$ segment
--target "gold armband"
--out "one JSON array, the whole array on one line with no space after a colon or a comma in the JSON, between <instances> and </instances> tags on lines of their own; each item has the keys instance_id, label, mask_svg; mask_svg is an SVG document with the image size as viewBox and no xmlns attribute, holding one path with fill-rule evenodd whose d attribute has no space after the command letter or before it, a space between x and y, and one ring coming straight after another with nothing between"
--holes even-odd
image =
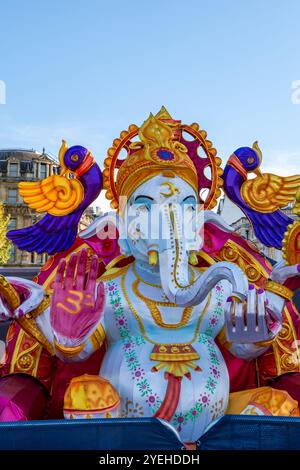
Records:
<instances>
[{"instance_id":1,"label":"gold armband","mask_svg":"<svg viewBox=\"0 0 300 470\"><path fill-rule=\"evenodd\" d=\"M273 339L263 341L255 342L254 344L257 346L261 347L270 346L276 338L275 336Z\"/></svg>"},{"instance_id":2,"label":"gold armband","mask_svg":"<svg viewBox=\"0 0 300 470\"><path fill-rule=\"evenodd\" d=\"M100 323L94 332L89 338L90 341L93 347L94 351L97 351L102 345L105 339L105 331L102 325Z\"/></svg>"},{"instance_id":3,"label":"gold armband","mask_svg":"<svg viewBox=\"0 0 300 470\"><path fill-rule=\"evenodd\" d=\"M56 351L63 355L63 356L67 358L71 358L78 355L83 349L84 347L84 343L83 343L78 346L73 347L69 347L63 346L56 341L56 339L54 339L54 343Z\"/></svg>"},{"instance_id":4,"label":"gold armband","mask_svg":"<svg viewBox=\"0 0 300 470\"><path fill-rule=\"evenodd\" d=\"M20 305L20 298L16 290L7 280L4 276L0 275L0 293L4 298L8 304L11 309L14 310Z\"/></svg>"},{"instance_id":5,"label":"gold armband","mask_svg":"<svg viewBox=\"0 0 300 470\"><path fill-rule=\"evenodd\" d=\"M51 295L48 293L46 293L43 299L39 305L34 309L32 311L28 312L23 316L28 319L34 319L38 317L41 313L43 313L50 304L51 302Z\"/></svg>"},{"instance_id":6,"label":"gold armband","mask_svg":"<svg viewBox=\"0 0 300 470\"><path fill-rule=\"evenodd\" d=\"M265 290L273 293L278 295L287 300L291 300L294 294L294 292L288 288L274 281L270 280L268 280L265 287Z\"/></svg>"}]
</instances>

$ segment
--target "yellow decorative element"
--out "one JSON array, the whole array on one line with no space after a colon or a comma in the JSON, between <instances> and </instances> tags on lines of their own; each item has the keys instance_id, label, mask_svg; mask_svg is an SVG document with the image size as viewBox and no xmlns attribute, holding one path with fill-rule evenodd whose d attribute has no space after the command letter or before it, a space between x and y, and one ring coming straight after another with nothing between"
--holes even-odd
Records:
<instances>
[{"instance_id":1,"label":"yellow decorative element","mask_svg":"<svg viewBox=\"0 0 300 470\"><path fill-rule=\"evenodd\" d=\"M61 169L61 175L64 175L68 170L65 165L64 161L64 157L67 150L68 150L68 146L66 141L64 140L62 140L62 144L59 151L59 161Z\"/></svg>"},{"instance_id":2,"label":"yellow decorative element","mask_svg":"<svg viewBox=\"0 0 300 470\"><path fill-rule=\"evenodd\" d=\"M28 334L21 328L18 335L10 365L10 373L16 373L20 372L29 374L36 378L37 375L38 367L40 358L43 348L43 346L38 342L32 336Z\"/></svg>"},{"instance_id":3,"label":"yellow decorative element","mask_svg":"<svg viewBox=\"0 0 300 470\"><path fill-rule=\"evenodd\" d=\"M267 279L269 275L265 269L261 265L252 254L231 240L226 242L226 243L219 254L216 257L217 260L223 260L235 263L237 265L241 268L251 282L257 282L263 279Z\"/></svg>"},{"instance_id":4,"label":"yellow decorative element","mask_svg":"<svg viewBox=\"0 0 300 470\"><path fill-rule=\"evenodd\" d=\"M148 256L149 264L153 266L157 265L158 261L158 253L156 251L150 250L148 254Z\"/></svg>"},{"instance_id":5,"label":"yellow decorative element","mask_svg":"<svg viewBox=\"0 0 300 470\"><path fill-rule=\"evenodd\" d=\"M292 211L295 215L300 216L300 190L299 188L296 194L295 201L295 203Z\"/></svg>"},{"instance_id":6,"label":"yellow decorative element","mask_svg":"<svg viewBox=\"0 0 300 470\"><path fill-rule=\"evenodd\" d=\"M231 393L229 397L229 403L225 414L245 414L246 409L248 409L250 414L255 414L250 410L254 408L257 410L257 414L262 415L285 416L299 416L299 411L298 404L295 400L291 398L287 391L277 390L270 387L261 387L257 388L238 392Z\"/></svg>"},{"instance_id":7,"label":"yellow decorative element","mask_svg":"<svg viewBox=\"0 0 300 470\"><path fill-rule=\"evenodd\" d=\"M50 294L46 294L43 299L39 306L34 309L31 311L26 313L25 316L26 319L34 319L36 318L48 308L51 302L51 296Z\"/></svg>"},{"instance_id":8,"label":"yellow decorative element","mask_svg":"<svg viewBox=\"0 0 300 470\"><path fill-rule=\"evenodd\" d=\"M25 202L30 208L34 209L38 212L46 212L49 214L56 216L62 216L72 213L80 204L84 197L84 188L80 181L76 179L68 179L67 177L59 175L53 175L37 182L19 182L19 191Z\"/></svg>"},{"instance_id":9,"label":"yellow decorative element","mask_svg":"<svg viewBox=\"0 0 300 470\"><path fill-rule=\"evenodd\" d=\"M163 174L171 178L177 175L186 181L198 192L198 178L196 170L192 162L186 153L188 149L180 142L182 133L187 133L197 140L209 161L208 166L211 170L212 178L210 191L204 203L205 209L211 209L215 206L220 195L223 182L221 177L223 172L220 166L222 161L218 158L216 149L212 147L212 142L206 139L206 132L200 129L197 123L186 125L173 119L163 106L159 113L155 117L151 114L147 121L139 129L135 124L130 125L127 131L122 131L119 138L114 140L112 147L108 149L107 157L104 162L105 168L103 174L103 185L106 190L106 198L111 200L111 206L115 209L119 208L119 197L123 195L128 196L141 184L157 174ZM172 152L174 159L164 160L158 157L157 152L159 148ZM120 154L124 148L127 152L127 157L121 165ZM139 134L141 142L131 142ZM116 182L114 172L119 169Z\"/></svg>"},{"instance_id":10,"label":"yellow decorative element","mask_svg":"<svg viewBox=\"0 0 300 470\"><path fill-rule=\"evenodd\" d=\"M10 241L6 236L7 231L9 222L10 220L10 215L5 215L5 211L4 206L2 202L0 202L0 265L6 264L8 261L10 256L10 252L12 245Z\"/></svg>"},{"instance_id":11,"label":"yellow decorative element","mask_svg":"<svg viewBox=\"0 0 300 470\"><path fill-rule=\"evenodd\" d=\"M293 201L296 193L300 185L300 175L298 175L287 177L281 177L273 174L266 173L253 179L248 180L244 182L241 188L241 194L244 201L253 209L261 213L268 213L273 212L286 206L288 203Z\"/></svg>"},{"instance_id":12,"label":"yellow decorative element","mask_svg":"<svg viewBox=\"0 0 300 470\"><path fill-rule=\"evenodd\" d=\"M280 369L284 371L285 370L295 370L300 371L300 353L298 344L298 340L293 321L290 315L288 308L285 306L284 310L284 314L288 322L283 322L283 329L279 333L276 338L276 342L279 348L286 353L281 356L281 360ZM291 347L286 347L282 342L288 338L290 334L292 337L292 342ZM286 337L284 332L284 331L286 331Z\"/></svg>"},{"instance_id":13,"label":"yellow decorative element","mask_svg":"<svg viewBox=\"0 0 300 470\"><path fill-rule=\"evenodd\" d=\"M18 319L17 322L23 329L40 343L51 355L55 355L54 349L52 345L41 332L37 326L35 321L32 317L32 319L26 318L26 316L22 316L24 317Z\"/></svg>"},{"instance_id":14,"label":"yellow decorative element","mask_svg":"<svg viewBox=\"0 0 300 470\"><path fill-rule=\"evenodd\" d=\"M170 197L176 194L178 194L180 193L180 189L176 188L174 184L170 182L164 182L159 186L166 186L169 191L168 193L164 192L161 192L160 194L166 197Z\"/></svg>"},{"instance_id":15,"label":"yellow decorative element","mask_svg":"<svg viewBox=\"0 0 300 470\"><path fill-rule=\"evenodd\" d=\"M157 372L158 371L164 368L165 368L167 372L177 377L182 377L190 374L190 369L200 371L201 369L195 364L191 361L187 361L183 362L179 361L170 361L164 362L166 361L161 361L160 363L155 365L154 368Z\"/></svg>"},{"instance_id":16,"label":"yellow decorative element","mask_svg":"<svg viewBox=\"0 0 300 470\"><path fill-rule=\"evenodd\" d=\"M258 144L258 141L255 141L252 146L252 149L255 150L259 158L261 164L262 160L262 152Z\"/></svg>"},{"instance_id":17,"label":"yellow decorative element","mask_svg":"<svg viewBox=\"0 0 300 470\"><path fill-rule=\"evenodd\" d=\"M199 359L199 355L197 353L183 354L169 354L155 353L151 353L150 358L154 361L169 362L184 361L188 361L195 360Z\"/></svg>"},{"instance_id":18,"label":"yellow decorative element","mask_svg":"<svg viewBox=\"0 0 300 470\"><path fill-rule=\"evenodd\" d=\"M187 324L191 316L194 307L187 307L183 309L182 317L179 323L165 323L162 318L161 314L157 306L158 305L169 307L176 307L176 304L169 302L154 301L144 296L140 293L138 289L138 285L140 281L137 278L132 285L132 290L135 295L145 302L156 324L162 328L175 329L181 328Z\"/></svg>"},{"instance_id":19,"label":"yellow decorative element","mask_svg":"<svg viewBox=\"0 0 300 470\"><path fill-rule=\"evenodd\" d=\"M31 312L27 313L22 317L16 320L19 325L30 335L34 338L42 345L47 349L50 354L54 354L54 350L52 345L40 331L35 322L34 318L43 311L42 308L45 309L50 304L50 300L48 296L47 296L38 307ZM11 309L14 310L20 305L20 299L18 294L14 287L3 277L5 276L0 276L0 292L9 304Z\"/></svg>"},{"instance_id":20,"label":"yellow decorative element","mask_svg":"<svg viewBox=\"0 0 300 470\"><path fill-rule=\"evenodd\" d=\"M198 264L198 260L197 251L191 251L189 255L189 263L192 265L196 266Z\"/></svg>"},{"instance_id":21,"label":"yellow decorative element","mask_svg":"<svg viewBox=\"0 0 300 470\"><path fill-rule=\"evenodd\" d=\"M20 305L20 298L16 290L15 289L4 276L0 275L0 293L6 301L11 309L14 310Z\"/></svg>"},{"instance_id":22,"label":"yellow decorative element","mask_svg":"<svg viewBox=\"0 0 300 470\"><path fill-rule=\"evenodd\" d=\"M286 261L286 264L290 265L299 264L300 262L300 221L298 220L293 223L289 225L283 239L282 248L283 257Z\"/></svg>"},{"instance_id":23,"label":"yellow decorative element","mask_svg":"<svg viewBox=\"0 0 300 470\"><path fill-rule=\"evenodd\" d=\"M109 381L99 376L85 374L83 375L72 379L65 393L64 400L64 411L73 413L79 411L84 411L106 413L120 406L120 398L116 390Z\"/></svg>"},{"instance_id":24,"label":"yellow decorative element","mask_svg":"<svg viewBox=\"0 0 300 470\"><path fill-rule=\"evenodd\" d=\"M57 351L65 357L67 358L71 358L78 355L82 351L84 347L84 343L74 347L67 347L60 344L54 338L54 343L56 351Z\"/></svg>"},{"instance_id":25,"label":"yellow decorative element","mask_svg":"<svg viewBox=\"0 0 300 470\"><path fill-rule=\"evenodd\" d=\"M152 371L156 371L160 370L164 368L168 372L173 375L177 377L182 377L185 375L190 375L189 369L200 371L200 367L192 361L200 359L200 356L191 344L169 344L167 345L155 345L150 355L150 359L154 361L160 361L153 367Z\"/></svg>"},{"instance_id":26,"label":"yellow decorative element","mask_svg":"<svg viewBox=\"0 0 300 470\"><path fill-rule=\"evenodd\" d=\"M141 127L139 131L139 136L141 140L141 147L133 153L129 155L119 170L117 177L116 184L117 192L119 196L125 196L129 198L133 191L144 182L166 170L171 170L192 186L194 190L198 193L198 177L196 169L192 161L188 156L186 147L179 142L173 140L173 135L172 128L151 114ZM159 152L162 150L169 153L170 158L166 159L161 158Z\"/></svg>"},{"instance_id":27,"label":"yellow decorative element","mask_svg":"<svg viewBox=\"0 0 300 470\"><path fill-rule=\"evenodd\" d=\"M294 292L288 288L274 281L270 280L268 280L265 287L265 290L272 292L282 297L287 300L291 300L294 295Z\"/></svg>"},{"instance_id":28,"label":"yellow decorative element","mask_svg":"<svg viewBox=\"0 0 300 470\"><path fill-rule=\"evenodd\" d=\"M262 347L270 346L273 342L275 339L274 337L273 339L262 341L257 342L253 343L257 346Z\"/></svg>"},{"instance_id":29,"label":"yellow decorative element","mask_svg":"<svg viewBox=\"0 0 300 470\"><path fill-rule=\"evenodd\" d=\"M90 342L91 341L94 351L97 351L102 345L105 340L106 335L103 326L100 324L99 324L94 332L89 338Z\"/></svg>"},{"instance_id":30,"label":"yellow decorative element","mask_svg":"<svg viewBox=\"0 0 300 470\"><path fill-rule=\"evenodd\" d=\"M156 345L157 343L151 340L146 333L143 323L132 303L127 293L125 286L126 271L123 275L121 279L121 287L122 293L127 303L129 308L133 314L137 321L142 335L146 340L152 344ZM212 292L210 292L207 302L205 306L198 319L194 335L191 341L187 343L179 343L179 345L188 345L194 343L198 337L201 322L209 306L212 296ZM128 266L127 269L128 271Z\"/></svg>"},{"instance_id":31,"label":"yellow decorative element","mask_svg":"<svg viewBox=\"0 0 300 470\"><path fill-rule=\"evenodd\" d=\"M282 251L283 253L283 257L288 265L300 264L300 219L299 221L300 213L300 189L298 189L295 199L295 203L293 209L293 213L298 216L298 220L288 226L287 230L284 236L283 243Z\"/></svg>"}]
</instances>

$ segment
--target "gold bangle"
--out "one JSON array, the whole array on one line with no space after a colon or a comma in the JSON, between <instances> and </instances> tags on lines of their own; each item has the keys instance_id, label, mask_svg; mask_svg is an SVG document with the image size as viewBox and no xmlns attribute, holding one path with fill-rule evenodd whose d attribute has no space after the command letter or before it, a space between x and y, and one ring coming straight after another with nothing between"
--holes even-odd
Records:
<instances>
[{"instance_id":1,"label":"gold bangle","mask_svg":"<svg viewBox=\"0 0 300 470\"><path fill-rule=\"evenodd\" d=\"M3 275L0 275L0 295L1 293L11 309L14 310L20 305L20 299L19 295L16 290Z\"/></svg>"},{"instance_id":2,"label":"gold bangle","mask_svg":"<svg viewBox=\"0 0 300 470\"><path fill-rule=\"evenodd\" d=\"M77 355L82 351L84 347L84 343L83 343L78 346L73 347L69 347L63 346L56 341L56 339L54 339L54 341L55 349L65 357L69 358L73 357Z\"/></svg>"},{"instance_id":3,"label":"gold bangle","mask_svg":"<svg viewBox=\"0 0 300 470\"><path fill-rule=\"evenodd\" d=\"M47 309L51 302L51 298L50 294L46 293L40 304L34 309L28 312L24 315L27 319L34 319L36 318Z\"/></svg>"},{"instance_id":4,"label":"gold bangle","mask_svg":"<svg viewBox=\"0 0 300 470\"><path fill-rule=\"evenodd\" d=\"M290 289L274 281L270 280L268 280L266 284L265 289L266 290L273 293L278 295L287 300L291 300L294 295L294 292Z\"/></svg>"},{"instance_id":5,"label":"gold bangle","mask_svg":"<svg viewBox=\"0 0 300 470\"><path fill-rule=\"evenodd\" d=\"M89 338L90 341L93 347L94 351L97 351L102 345L104 341L106 336L105 331L102 325L100 323L99 325L94 332Z\"/></svg>"},{"instance_id":6,"label":"gold bangle","mask_svg":"<svg viewBox=\"0 0 300 470\"><path fill-rule=\"evenodd\" d=\"M275 336L275 338L268 340L256 342L254 344L257 346L263 347L266 346L270 346L276 338Z\"/></svg>"}]
</instances>

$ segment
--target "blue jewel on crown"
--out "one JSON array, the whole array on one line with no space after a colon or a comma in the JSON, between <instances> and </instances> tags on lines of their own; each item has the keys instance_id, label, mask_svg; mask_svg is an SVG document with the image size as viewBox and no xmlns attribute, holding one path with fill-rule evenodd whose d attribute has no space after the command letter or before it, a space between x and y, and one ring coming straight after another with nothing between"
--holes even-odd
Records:
<instances>
[{"instance_id":1,"label":"blue jewel on crown","mask_svg":"<svg viewBox=\"0 0 300 470\"><path fill-rule=\"evenodd\" d=\"M169 150L162 148L161 148L157 151L157 155L160 159L166 161L175 159L174 158L174 153Z\"/></svg>"}]
</instances>

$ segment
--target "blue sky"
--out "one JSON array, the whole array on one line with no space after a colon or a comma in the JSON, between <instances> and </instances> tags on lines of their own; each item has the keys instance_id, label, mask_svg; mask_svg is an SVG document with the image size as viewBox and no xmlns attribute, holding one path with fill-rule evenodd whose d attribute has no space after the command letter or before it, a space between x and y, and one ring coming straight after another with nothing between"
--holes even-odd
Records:
<instances>
[{"instance_id":1,"label":"blue sky","mask_svg":"<svg viewBox=\"0 0 300 470\"><path fill-rule=\"evenodd\" d=\"M264 155L264 169L283 174L299 172L300 144L300 105L292 104L292 82L300 78L300 2L291 0L238 1L230 0L174 0L128 1L112 0L50 0L41 2L36 0L0 0L0 79L6 82L6 105L0 105L0 148L14 146L44 148L56 156L62 138L67 139L70 145L81 144L89 148L100 164L113 139L131 123L140 124L151 112L157 112L163 103L174 117L188 123L196 121L205 129L224 160L239 146L249 145L258 138Z\"/></svg>"}]
</instances>

